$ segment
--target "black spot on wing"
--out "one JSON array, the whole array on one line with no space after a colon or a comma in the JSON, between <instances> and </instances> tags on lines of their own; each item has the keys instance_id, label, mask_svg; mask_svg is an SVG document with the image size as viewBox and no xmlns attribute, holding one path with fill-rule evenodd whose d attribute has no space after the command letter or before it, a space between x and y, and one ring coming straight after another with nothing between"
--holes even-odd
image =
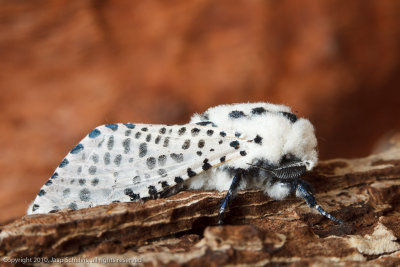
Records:
<instances>
[{"instance_id":1,"label":"black spot on wing","mask_svg":"<svg viewBox=\"0 0 400 267\"><path fill-rule=\"evenodd\" d=\"M179 135L183 135L186 131L186 127L181 127L178 131L178 133Z\"/></svg>"},{"instance_id":2,"label":"black spot on wing","mask_svg":"<svg viewBox=\"0 0 400 267\"><path fill-rule=\"evenodd\" d=\"M182 149L186 150L187 149L190 147L190 139L186 139L188 140L185 140L182 146Z\"/></svg>"},{"instance_id":3,"label":"black spot on wing","mask_svg":"<svg viewBox=\"0 0 400 267\"><path fill-rule=\"evenodd\" d=\"M169 139L171 138L167 137L164 139L163 147L168 147L169 143Z\"/></svg>"},{"instance_id":4,"label":"black spot on wing","mask_svg":"<svg viewBox=\"0 0 400 267\"><path fill-rule=\"evenodd\" d=\"M161 177L166 177L167 175L167 171L164 169L158 169L157 172Z\"/></svg>"},{"instance_id":5,"label":"black spot on wing","mask_svg":"<svg viewBox=\"0 0 400 267\"><path fill-rule=\"evenodd\" d=\"M147 158L146 162L148 169L154 169L154 168L156 164L156 159L154 157L150 157L148 158Z\"/></svg>"},{"instance_id":6,"label":"black spot on wing","mask_svg":"<svg viewBox=\"0 0 400 267\"><path fill-rule=\"evenodd\" d=\"M146 141L149 142L151 141L151 134L148 134L146 137Z\"/></svg>"},{"instance_id":7,"label":"black spot on wing","mask_svg":"<svg viewBox=\"0 0 400 267\"><path fill-rule=\"evenodd\" d=\"M110 164L110 158L111 156L109 152L106 152L104 155L103 159L104 161L105 166L106 165Z\"/></svg>"},{"instance_id":8,"label":"black spot on wing","mask_svg":"<svg viewBox=\"0 0 400 267\"><path fill-rule=\"evenodd\" d=\"M151 199L157 199L157 191L155 187L155 186L150 185L148 188L148 193Z\"/></svg>"},{"instance_id":9,"label":"black spot on wing","mask_svg":"<svg viewBox=\"0 0 400 267\"><path fill-rule=\"evenodd\" d=\"M81 201L88 202L90 199L90 191L86 188L82 189L79 193L79 196L81 200Z\"/></svg>"},{"instance_id":10,"label":"black spot on wing","mask_svg":"<svg viewBox=\"0 0 400 267\"><path fill-rule=\"evenodd\" d=\"M103 137L103 139L99 142L97 146L100 148L100 146L101 148L105 140L105 137Z\"/></svg>"},{"instance_id":11,"label":"black spot on wing","mask_svg":"<svg viewBox=\"0 0 400 267\"><path fill-rule=\"evenodd\" d=\"M91 182L92 186L96 186L99 182L99 179L98 178L94 178Z\"/></svg>"},{"instance_id":12,"label":"black spot on wing","mask_svg":"<svg viewBox=\"0 0 400 267\"><path fill-rule=\"evenodd\" d=\"M224 156L220 158L220 162L223 163L221 162L225 162L226 158L225 156Z\"/></svg>"},{"instance_id":13,"label":"black spot on wing","mask_svg":"<svg viewBox=\"0 0 400 267\"><path fill-rule=\"evenodd\" d=\"M92 139L97 137L101 134L100 130L96 129L92 130L89 134L89 138L93 138Z\"/></svg>"},{"instance_id":14,"label":"black spot on wing","mask_svg":"<svg viewBox=\"0 0 400 267\"><path fill-rule=\"evenodd\" d=\"M125 188L124 190L124 194L128 196L132 195L133 193L132 189L130 188Z\"/></svg>"},{"instance_id":15,"label":"black spot on wing","mask_svg":"<svg viewBox=\"0 0 400 267\"><path fill-rule=\"evenodd\" d=\"M139 157L141 157L141 158L145 156L147 153L147 143L141 143L139 146Z\"/></svg>"},{"instance_id":16,"label":"black spot on wing","mask_svg":"<svg viewBox=\"0 0 400 267\"><path fill-rule=\"evenodd\" d=\"M166 132L166 128L164 127L162 127L159 131L160 134L165 134Z\"/></svg>"},{"instance_id":17,"label":"black spot on wing","mask_svg":"<svg viewBox=\"0 0 400 267\"><path fill-rule=\"evenodd\" d=\"M141 182L141 180L140 176L135 176L135 178L134 176L132 180L133 184L137 184Z\"/></svg>"},{"instance_id":18,"label":"black spot on wing","mask_svg":"<svg viewBox=\"0 0 400 267\"><path fill-rule=\"evenodd\" d=\"M126 140L125 138L122 144L124 148L124 152L125 154L129 153L130 149L131 138L130 140L130 138L126 138Z\"/></svg>"},{"instance_id":19,"label":"black spot on wing","mask_svg":"<svg viewBox=\"0 0 400 267\"><path fill-rule=\"evenodd\" d=\"M231 143L230 141L230 146L236 149L237 149L241 146L240 145L238 141L232 141Z\"/></svg>"},{"instance_id":20,"label":"black spot on wing","mask_svg":"<svg viewBox=\"0 0 400 267\"><path fill-rule=\"evenodd\" d=\"M166 162L167 158L166 155L160 155L158 158L158 163L160 166L164 166Z\"/></svg>"},{"instance_id":21,"label":"black spot on wing","mask_svg":"<svg viewBox=\"0 0 400 267\"><path fill-rule=\"evenodd\" d=\"M203 148L205 144L205 142L202 138L200 141L199 139L198 146L199 148Z\"/></svg>"},{"instance_id":22,"label":"black spot on wing","mask_svg":"<svg viewBox=\"0 0 400 267\"><path fill-rule=\"evenodd\" d=\"M114 145L114 136L110 136L108 140L107 145L108 150L112 150L112 149Z\"/></svg>"},{"instance_id":23,"label":"black spot on wing","mask_svg":"<svg viewBox=\"0 0 400 267\"><path fill-rule=\"evenodd\" d=\"M196 172L192 171L192 169L190 168L188 168L187 171L188 176L191 177L198 175L197 174Z\"/></svg>"},{"instance_id":24,"label":"black spot on wing","mask_svg":"<svg viewBox=\"0 0 400 267\"><path fill-rule=\"evenodd\" d=\"M129 196L129 195L133 193L132 189L131 188L128 188L124 189L124 194Z\"/></svg>"},{"instance_id":25,"label":"black spot on wing","mask_svg":"<svg viewBox=\"0 0 400 267\"><path fill-rule=\"evenodd\" d=\"M122 158L122 155L121 154L117 154L115 158L114 159L114 164L117 166L119 166L121 162Z\"/></svg>"},{"instance_id":26,"label":"black spot on wing","mask_svg":"<svg viewBox=\"0 0 400 267\"><path fill-rule=\"evenodd\" d=\"M99 159L99 155L95 153L93 153L91 157L91 158L94 163L98 163Z\"/></svg>"},{"instance_id":27,"label":"black spot on wing","mask_svg":"<svg viewBox=\"0 0 400 267\"><path fill-rule=\"evenodd\" d=\"M128 123L124 124L127 128L132 129L136 128L135 127L135 125L131 123Z\"/></svg>"},{"instance_id":28,"label":"black spot on wing","mask_svg":"<svg viewBox=\"0 0 400 267\"><path fill-rule=\"evenodd\" d=\"M104 126L111 129L114 131L116 131L118 129L118 125L116 124L108 124Z\"/></svg>"},{"instance_id":29,"label":"black spot on wing","mask_svg":"<svg viewBox=\"0 0 400 267\"><path fill-rule=\"evenodd\" d=\"M62 193L64 198L65 198L69 197L71 190L69 188L65 188L67 189L64 189Z\"/></svg>"},{"instance_id":30,"label":"black spot on wing","mask_svg":"<svg viewBox=\"0 0 400 267\"><path fill-rule=\"evenodd\" d=\"M130 200L133 201L140 199L140 195L139 194L135 194L131 188L127 188L125 189L124 190L124 194L130 197Z\"/></svg>"},{"instance_id":31,"label":"black spot on wing","mask_svg":"<svg viewBox=\"0 0 400 267\"><path fill-rule=\"evenodd\" d=\"M175 180L175 183L179 184L183 182L184 180L180 177L175 177L174 182Z\"/></svg>"},{"instance_id":32,"label":"black spot on wing","mask_svg":"<svg viewBox=\"0 0 400 267\"><path fill-rule=\"evenodd\" d=\"M59 164L59 168L62 168L69 164L69 162L65 157L62 162Z\"/></svg>"},{"instance_id":33,"label":"black spot on wing","mask_svg":"<svg viewBox=\"0 0 400 267\"><path fill-rule=\"evenodd\" d=\"M205 171L211 168L212 166L208 163L208 159L205 159L203 162L202 170L203 169Z\"/></svg>"},{"instance_id":34,"label":"black spot on wing","mask_svg":"<svg viewBox=\"0 0 400 267\"><path fill-rule=\"evenodd\" d=\"M95 174L97 170L96 166L90 166L88 170L89 174L94 175Z\"/></svg>"},{"instance_id":35,"label":"black spot on wing","mask_svg":"<svg viewBox=\"0 0 400 267\"><path fill-rule=\"evenodd\" d=\"M75 146L70 152L72 154L76 154L80 152L84 149L84 146L81 144L79 144Z\"/></svg>"},{"instance_id":36,"label":"black spot on wing","mask_svg":"<svg viewBox=\"0 0 400 267\"><path fill-rule=\"evenodd\" d=\"M177 153L174 153L170 154L170 157L175 161L179 163L183 161L183 155L182 153L176 154Z\"/></svg>"},{"instance_id":37,"label":"black spot on wing","mask_svg":"<svg viewBox=\"0 0 400 267\"><path fill-rule=\"evenodd\" d=\"M207 134L208 136L212 136L214 132L214 131L210 129L211 130L207 130Z\"/></svg>"}]
</instances>

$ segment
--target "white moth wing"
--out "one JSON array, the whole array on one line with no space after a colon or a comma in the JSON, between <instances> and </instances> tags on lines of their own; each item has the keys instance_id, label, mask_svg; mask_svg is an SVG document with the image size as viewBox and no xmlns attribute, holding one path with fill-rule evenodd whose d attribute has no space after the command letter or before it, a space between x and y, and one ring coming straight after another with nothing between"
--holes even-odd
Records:
<instances>
[{"instance_id":1,"label":"white moth wing","mask_svg":"<svg viewBox=\"0 0 400 267\"><path fill-rule=\"evenodd\" d=\"M198 174L224 162L240 157L239 141L244 141L231 133L226 132L220 128L207 125L188 124L167 126L163 125L129 124L115 124L99 126L86 136L64 159L48 182L43 186L35 200L29 209L27 213L44 213L65 208L79 209L118 201L127 202L142 198L155 198L160 193Z\"/></svg>"}]
</instances>

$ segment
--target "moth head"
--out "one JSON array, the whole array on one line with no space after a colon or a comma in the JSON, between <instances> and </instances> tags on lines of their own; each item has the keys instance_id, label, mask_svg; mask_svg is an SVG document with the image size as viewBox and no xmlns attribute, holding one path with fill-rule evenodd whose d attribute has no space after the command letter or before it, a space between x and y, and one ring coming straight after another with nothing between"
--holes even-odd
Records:
<instances>
[{"instance_id":1,"label":"moth head","mask_svg":"<svg viewBox=\"0 0 400 267\"><path fill-rule=\"evenodd\" d=\"M316 164L318 160L317 147L317 140L315 134L313 126L308 119L301 118L292 124L291 129L287 133L286 137L286 141L283 147L282 153L285 157L285 155L290 155L295 158L304 163L307 169L307 170L311 170Z\"/></svg>"}]
</instances>

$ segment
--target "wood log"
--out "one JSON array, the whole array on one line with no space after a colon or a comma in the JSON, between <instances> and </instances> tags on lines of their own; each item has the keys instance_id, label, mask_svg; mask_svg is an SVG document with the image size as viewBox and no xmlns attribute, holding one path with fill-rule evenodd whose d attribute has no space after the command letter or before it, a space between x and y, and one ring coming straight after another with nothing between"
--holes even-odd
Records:
<instances>
[{"instance_id":1,"label":"wood log","mask_svg":"<svg viewBox=\"0 0 400 267\"><path fill-rule=\"evenodd\" d=\"M400 139L397 135L386 151L357 159L337 159L320 162L318 166L303 178L315 187L317 202L336 217L344 220L345 224L335 224L308 207L303 200L292 197L279 201L268 198L260 191L241 191L233 203L223 226L216 226L219 203L226 192L206 191L185 191L171 197L139 203L118 203L75 211L66 210L51 214L42 214L26 216L0 226L0 261L5 262L34 262L65 263L76 266L89 262L95 262L101 265L116 263L122 266L130 264L175 266L179 265L200 266L240 265L247 266L274 264L296 265L301 264L365 266L394 265L400 264L400 247L398 240L400 232Z\"/></svg>"}]
</instances>

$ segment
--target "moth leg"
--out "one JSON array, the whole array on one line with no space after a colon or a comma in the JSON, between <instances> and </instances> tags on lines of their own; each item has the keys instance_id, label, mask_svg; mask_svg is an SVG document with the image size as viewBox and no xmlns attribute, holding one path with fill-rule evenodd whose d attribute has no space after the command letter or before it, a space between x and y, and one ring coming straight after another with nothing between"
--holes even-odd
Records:
<instances>
[{"instance_id":1,"label":"moth leg","mask_svg":"<svg viewBox=\"0 0 400 267\"><path fill-rule=\"evenodd\" d=\"M344 222L341 220L336 218L324 210L322 207L318 205L312 192L311 189L310 185L303 180L301 179L297 179L296 188L296 196L304 199L310 208L314 208L319 211L319 213L331 220L338 223L342 224Z\"/></svg>"},{"instance_id":2,"label":"moth leg","mask_svg":"<svg viewBox=\"0 0 400 267\"><path fill-rule=\"evenodd\" d=\"M222 201L219 209L218 218L218 224L223 224L223 220L227 209L230 205L237 192L240 181L242 177L242 171L237 171L232 180L232 182L228 191L225 197Z\"/></svg>"}]
</instances>

